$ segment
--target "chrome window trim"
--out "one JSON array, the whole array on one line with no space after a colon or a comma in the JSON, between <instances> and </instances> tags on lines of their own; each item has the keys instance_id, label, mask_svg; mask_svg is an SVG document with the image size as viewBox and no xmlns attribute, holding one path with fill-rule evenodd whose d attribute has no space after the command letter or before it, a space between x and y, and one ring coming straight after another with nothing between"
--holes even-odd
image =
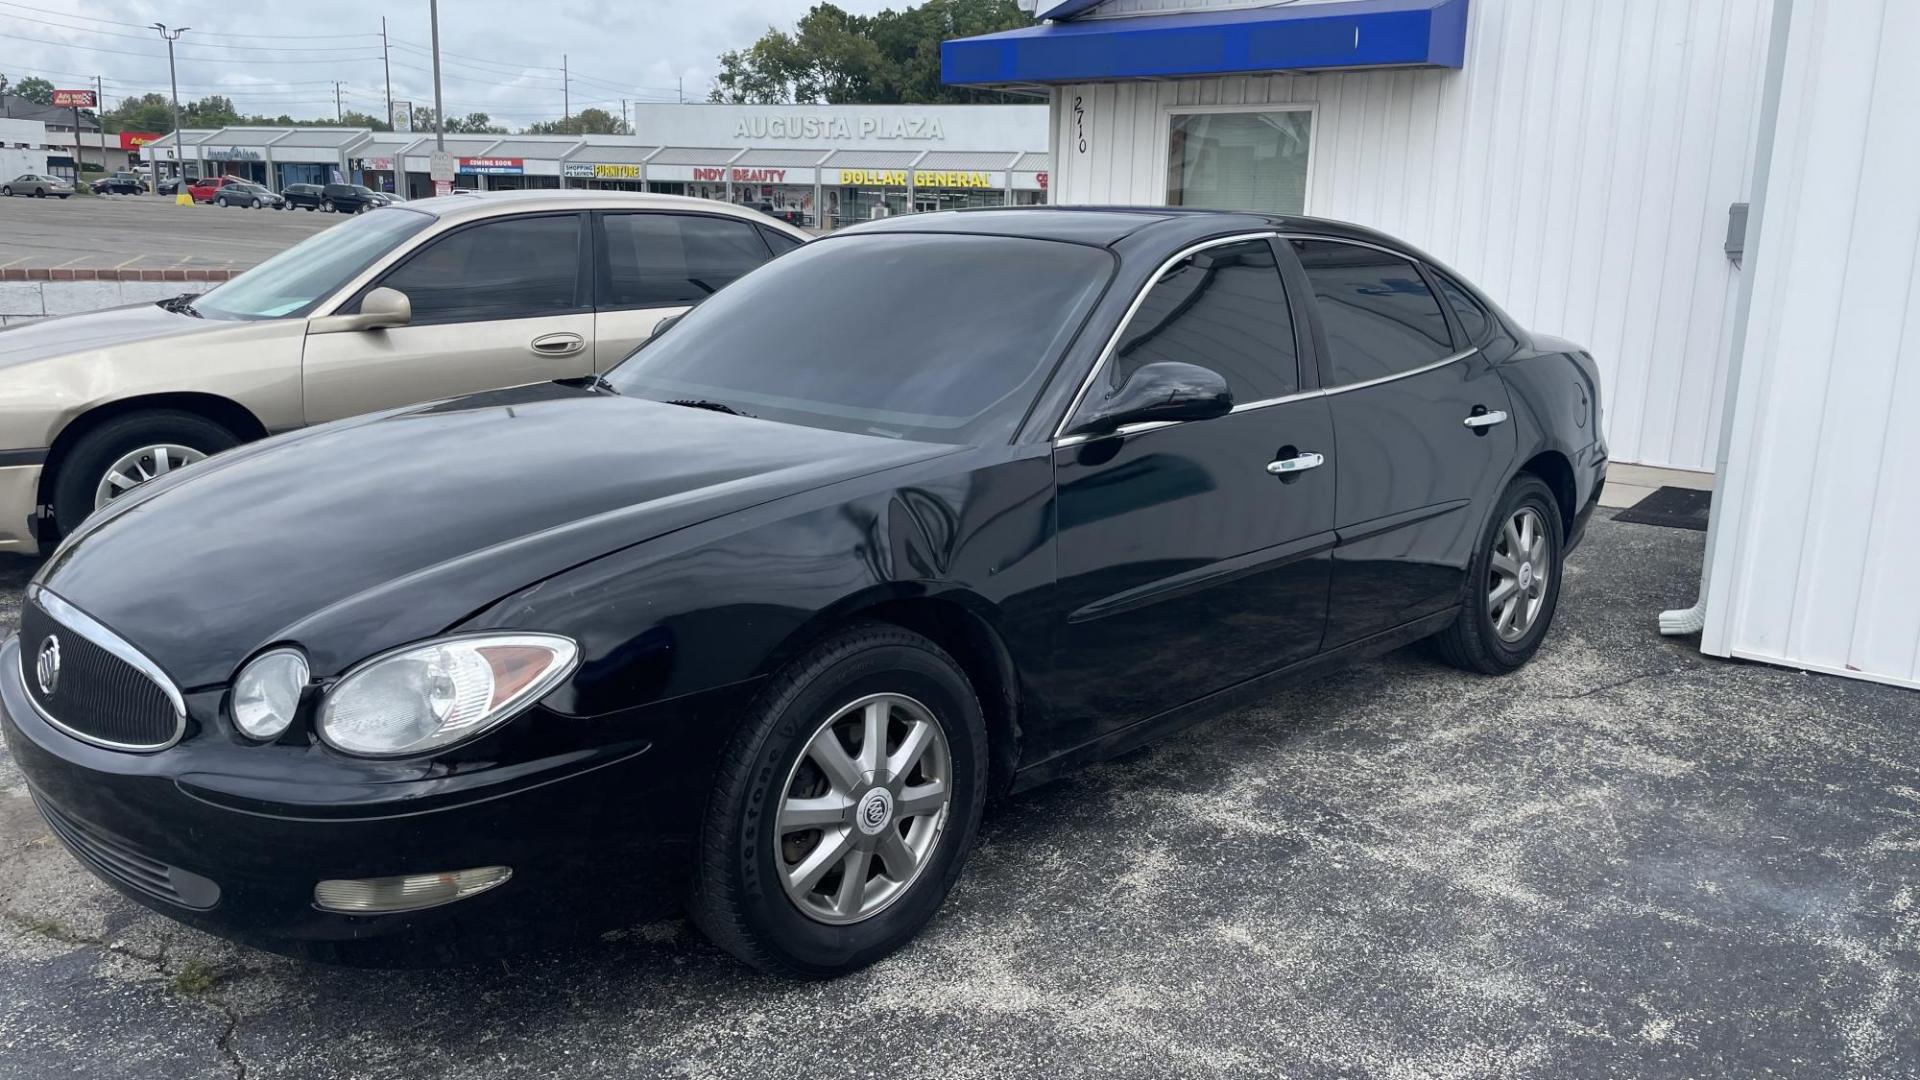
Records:
<instances>
[{"instance_id":1,"label":"chrome window trim","mask_svg":"<svg viewBox=\"0 0 1920 1080\"><path fill-rule=\"evenodd\" d=\"M1117 348L1119 341L1151 291L1174 265L1194 254L1212 247L1252 240L1271 239L1280 235L1276 230L1265 230L1210 239L1188 246L1166 259L1137 292L1065 411L1053 434L1055 445L1060 445L1064 430L1083 403L1095 380L1103 373ZM1153 426L1167 426L1172 421L1155 422ZM1126 425L1118 431L1141 425Z\"/></svg>"},{"instance_id":2,"label":"chrome window trim","mask_svg":"<svg viewBox=\"0 0 1920 1080\"><path fill-rule=\"evenodd\" d=\"M149 753L167 749L179 742L186 729L186 709L182 695L169 677L150 659L99 622L37 583L30 583L25 594L26 601L37 605L64 628L126 662L161 689L173 707L176 720L174 732L163 744L126 744L104 739L77 731L48 714L29 690L25 695L37 714L51 726L84 743L113 750ZM29 644L23 638L19 647L21 676L24 684Z\"/></svg>"},{"instance_id":3,"label":"chrome window trim","mask_svg":"<svg viewBox=\"0 0 1920 1080\"><path fill-rule=\"evenodd\" d=\"M1326 395L1334 395L1375 386L1433 371L1457 362L1477 353L1480 349L1476 346L1449 355L1423 366L1370 379L1323 389L1319 392Z\"/></svg>"},{"instance_id":4,"label":"chrome window trim","mask_svg":"<svg viewBox=\"0 0 1920 1080\"><path fill-rule=\"evenodd\" d=\"M1274 230L1212 239L1187 247L1164 261L1133 299L1056 428L1052 445L1059 449L1114 435L1132 435L1191 421L1158 421L1125 425L1097 436L1089 434L1067 436L1061 434L1084 401L1095 380L1104 372L1119 342L1149 292L1175 264L1206 248L1254 239L1309 240L1346 244L1379 251L1421 266L1421 260L1412 254L1376 243L1315 233ZM1297 392L1293 394L1234 405L1230 413L1239 413L1298 401L1334 395L1367 388L1431 372L1470 357L1480 351L1478 346L1471 346L1425 365L1363 381Z\"/></svg>"}]
</instances>

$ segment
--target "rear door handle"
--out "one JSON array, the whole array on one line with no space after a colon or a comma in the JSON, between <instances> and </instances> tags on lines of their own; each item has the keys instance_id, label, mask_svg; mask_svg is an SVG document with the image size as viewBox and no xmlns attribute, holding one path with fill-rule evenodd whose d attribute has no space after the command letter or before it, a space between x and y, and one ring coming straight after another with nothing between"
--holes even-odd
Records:
<instances>
[{"instance_id":1,"label":"rear door handle","mask_svg":"<svg viewBox=\"0 0 1920 1080\"><path fill-rule=\"evenodd\" d=\"M1463 421L1464 425L1471 429L1485 429L1505 422L1508 418L1508 413L1496 410L1467 416Z\"/></svg>"},{"instance_id":2,"label":"rear door handle","mask_svg":"<svg viewBox=\"0 0 1920 1080\"><path fill-rule=\"evenodd\" d=\"M1323 454L1312 452L1303 452L1292 457L1271 461L1266 467L1266 471L1275 476L1287 476L1320 467L1326 461Z\"/></svg>"},{"instance_id":3,"label":"rear door handle","mask_svg":"<svg viewBox=\"0 0 1920 1080\"><path fill-rule=\"evenodd\" d=\"M536 338L530 343L532 350L539 354L553 356L565 356L577 353L585 348L585 340L581 335L568 332L562 332L544 335Z\"/></svg>"}]
</instances>

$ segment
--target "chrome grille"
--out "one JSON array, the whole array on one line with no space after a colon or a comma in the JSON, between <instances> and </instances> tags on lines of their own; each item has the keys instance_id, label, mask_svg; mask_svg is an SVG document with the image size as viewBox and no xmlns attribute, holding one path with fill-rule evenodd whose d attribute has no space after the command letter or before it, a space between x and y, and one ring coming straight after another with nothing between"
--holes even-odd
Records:
<instances>
[{"instance_id":1,"label":"chrome grille","mask_svg":"<svg viewBox=\"0 0 1920 1080\"><path fill-rule=\"evenodd\" d=\"M192 909L205 910L217 904L220 894L219 886L205 877L160 862L69 817L35 792L35 802L53 832L86 865L100 875L165 902Z\"/></svg>"},{"instance_id":2,"label":"chrome grille","mask_svg":"<svg viewBox=\"0 0 1920 1080\"><path fill-rule=\"evenodd\" d=\"M30 587L20 618L20 658L22 680L34 705L48 722L80 740L116 750L153 751L173 745L184 731L185 713L181 696L158 667L119 637L54 594L40 587ZM43 653L55 652L58 662L44 663Z\"/></svg>"}]
</instances>

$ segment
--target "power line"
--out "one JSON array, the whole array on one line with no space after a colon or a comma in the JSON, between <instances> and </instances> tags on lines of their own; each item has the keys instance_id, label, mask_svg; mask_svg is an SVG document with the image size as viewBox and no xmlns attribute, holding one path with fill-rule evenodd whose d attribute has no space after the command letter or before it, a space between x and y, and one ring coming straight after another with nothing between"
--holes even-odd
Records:
<instances>
[{"instance_id":1,"label":"power line","mask_svg":"<svg viewBox=\"0 0 1920 1080\"><path fill-rule=\"evenodd\" d=\"M147 35L127 34L81 26L76 26L0 11L0 17L94 36L121 38L132 40L150 40ZM212 44L190 46L184 42L179 47L184 50L190 47L229 50L269 52L339 52L356 51L366 46L306 47L255 46ZM204 56L199 59L210 59L214 58Z\"/></svg>"},{"instance_id":2,"label":"power line","mask_svg":"<svg viewBox=\"0 0 1920 1080\"><path fill-rule=\"evenodd\" d=\"M282 35L230 34L202 31L195 32L203 36L242 38L303 40L365 38L379 36L370 33L321 35L315 34ZM151 29L150 25L85 15L60 13L62 18L140 29ZM15 0L0 0L0 6L20 9L46 14L45 6L20 3Z\"/></svg>"},{"instance_id":3,"label":"power line","mask_svg":"<svg viewBox=\"0 0 1920 1080\"><path fill-rule=\"evenodd\" d=\"M156 61L164 58L163 54L103 48L0 32L0 38L103 54L133 56ZM362 57L343 57L323 59L242 59L223 57L193 57L199 60L215 60L224 64L266 64L276 66L291 64L327 64L381 60L378 54Z\"/></svg>"}]
</instances>

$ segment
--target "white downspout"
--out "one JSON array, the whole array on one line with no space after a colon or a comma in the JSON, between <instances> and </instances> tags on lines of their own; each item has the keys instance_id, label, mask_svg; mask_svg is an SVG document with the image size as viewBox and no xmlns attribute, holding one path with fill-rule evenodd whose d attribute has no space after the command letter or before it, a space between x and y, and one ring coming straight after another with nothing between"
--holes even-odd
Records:
<instances>
[{"instance_id":1,"label":"white downspout","mask_svg":"<svg viewBox=\"0 0 1920 1080\"><path fill-rule=\"evenodd\" d=\"M1701 633L1706 626L1709 597L1709 583L1717 551L1725 531L1724 515L1717 510L1726 507L1726 481L1748 330L1770 176L1791 21L1793 0L1775 0L1760 123L1755 151L1756 171L1743 250L1742 278L1736 305L1734 337L1730 348L1715 469L1717 511L1710 516L1697 600L1689 608L1664 610L1658 616L1659 633L1668 636L1685 636Z\"/></svg>"}]
</instances>

